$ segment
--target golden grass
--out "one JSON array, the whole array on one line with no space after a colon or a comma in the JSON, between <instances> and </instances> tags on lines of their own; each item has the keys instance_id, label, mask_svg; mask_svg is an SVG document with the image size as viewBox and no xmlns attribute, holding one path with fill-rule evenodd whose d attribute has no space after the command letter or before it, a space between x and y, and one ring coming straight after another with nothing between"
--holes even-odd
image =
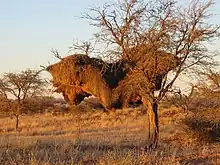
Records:
<instances>
[{"instance_id":1,"label":"golden grass","mask_svg":"<svg viewBox=\"0 0 220 165\"><path fill-rule=\"evenodd\" d=\"M54 116L50 114L27 116L22 116L21 121L20 128L18 132L13 131L14 124L14 120L7 118L0 119L0 160L1 164L61 164L89 164L108 165L116 164L120 165L165 164L177 165L182 164L220 164L220 144L216 143L200 143L190 130L186 131L188 127L183 122L186 114L180 110L174 108L166 109L160 111L160 139L158 149L150 151L144 151L144 146L147 142L146 117L141 111L128 109L116 111L115 113L108 114L98 111L94 113L79 114L78 116L67 115L61 116Z\"/></svg>"}]
</instances>

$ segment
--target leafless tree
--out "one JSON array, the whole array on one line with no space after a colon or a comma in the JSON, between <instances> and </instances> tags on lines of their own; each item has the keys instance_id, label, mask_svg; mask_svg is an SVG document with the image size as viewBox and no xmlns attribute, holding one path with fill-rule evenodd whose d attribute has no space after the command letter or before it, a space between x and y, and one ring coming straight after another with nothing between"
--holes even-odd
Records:
<instances>
[{"instance_id":1,"label":"leafless tree","mask_svg":"<svg viewBox=\"0 0 220 165\"><path fill-rule=\"evenodd\" d=\"M16 107L14 110L13 108L9 110L10 114L16 117L16 127L15 125L16 130L18 129L19 125L19 117L22 113L23 107L26 100L42 94L45 90L46 84L45 82L40 76L41 71L32 70L28 69L28 70L23 71L20 73L5 73L1 79L0 80L0 92L4 94L7 98L12 97L14 98L16 103Z\"/></svg>"},{"instance_id":2,"label":"leafless tree","mask_svg":"<svg viewBox=\"0 0 220 165\"><path fill-rule=\"evenodd\" d=\"M211 70L213 69L209 69L204 72L201 72L199 73L202 79L203 79L203 83L206 83L207 88L208 88L213 91L219 91L220 89L220 73L217 71Z\"/></svg>"},{"instance_id":3,"label":"leafless tree","mask_svg":"<svg viewBox=\"0 0 220 165\"><path fill-rule=\"evenodd\" d=\"M111 59L125 59L131 62L130 68L137 68L145 73L148 78L148 83L152 83L155 77L158 63L156 52L159 50L173 55L179 59L178 67L171 72L172 76L164 75L162 86L157 96L153 95L155 90L146 93L149 103L149 105L153 110L152 116L153 124L151 123L152 134L154 134L153 143L157 143L158 131L158 124L157 105L162 98L169 92L175 82L181 74L191 72L194 70L198 70L208 66L209 67L216 65L213 58L216 54L210 51L207 46L210 43L219 36L219 26L211 24L208 20L213 16L209 9L214 5L214 1L210 0L205 1L197 0L193 0L186 6L182 6L175 0L154 0L150 1L128 0L120 0L116 3L107 3L103 6L90 8L89 12L83 15L83 18L88 19L91 25L96 27L100 30L94 34L96 38L96 42L102 43L104 49L107 52ZM137 61L149 55L154 59L155 63L153 66L151 74L146 74L144 62ZM147 46L147 51L140 51L140 47Z\"/></svg>"},{"instance_id":4,"label":"leafless tree","mask_svg":"<svg viewBox=\"0 0 220 165\"><path fill-rule=\"evenodd\" d=\"M188 112L190 108L190 105L193 100L193 97L195 97L196 91L197 86L191 83L189 84L190 88L189 93L186 93L182 92L180 88L175 88L173 87L172 91L168 91L172 94L171 95L167 95L165 96L166 100L172 104L173 105L184 110L184 112Z\"/></svg>"}]
</instances>

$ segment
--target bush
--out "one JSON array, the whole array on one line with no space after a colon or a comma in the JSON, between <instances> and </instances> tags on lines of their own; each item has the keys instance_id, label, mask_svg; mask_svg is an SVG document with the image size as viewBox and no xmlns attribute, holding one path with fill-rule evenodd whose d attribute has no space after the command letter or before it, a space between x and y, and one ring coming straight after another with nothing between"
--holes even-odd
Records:
<instances>
[{"instance_id":1,"label":"bush","mask_svg":"<svg viewBox=\"0 0 220 165\"><path fill-rule=\"evenodd\" d=\"M220 142L220 121L219 119L215 119L212 117L211 117L207 115L211 112L204 112L203 110L203 114L195 114L189 117L186 117L184 121L184 123L188 126L188 130L192 131L194 136L201 141L208 142Z\"/></svg>"},{"instance_id":2,"label":"bush","mask_svg":"<svg viewBox=\"0 0 220 165\"><path fill-rule=\"evenodd\" d=\"M219 103L220 98L218 97L212 96L214 97L200 97L192 99L189 105L189 110L193 112L197 112L201 110L210 109L216 109L220 108L220 101Z\"/></svg>"},{"instance_id":3,"label":"bush","mask_svg":"<svg viewBox=\"0 0 220 165\"><path fill-rule=\"evenodd\" d=\"M16 107L16 105L14 101L10 99L8 99L4 97L0 97L0 116L2 117L6 117L11 115L11 110L15 109Z\"/></svg>"}]
</instances>

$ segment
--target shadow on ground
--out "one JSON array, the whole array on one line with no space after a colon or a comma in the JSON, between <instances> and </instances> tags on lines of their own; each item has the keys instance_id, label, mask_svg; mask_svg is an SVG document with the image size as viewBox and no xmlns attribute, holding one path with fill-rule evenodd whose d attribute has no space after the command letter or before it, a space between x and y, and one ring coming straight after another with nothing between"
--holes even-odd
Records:
<instances>
[{"instance_id":1,"label":"shadow on ground","mask_svg":"<svg viewBox=\"0 0 220 165\"><path fill-rule=\"evenodd\" d=\"M189 117L185 119L185 123L189 128L189 130L193 131L194 135L195 136L201 141L212 143L220 142L220 121L206 119L199 117Z\"/></svg>"}]
</instances>

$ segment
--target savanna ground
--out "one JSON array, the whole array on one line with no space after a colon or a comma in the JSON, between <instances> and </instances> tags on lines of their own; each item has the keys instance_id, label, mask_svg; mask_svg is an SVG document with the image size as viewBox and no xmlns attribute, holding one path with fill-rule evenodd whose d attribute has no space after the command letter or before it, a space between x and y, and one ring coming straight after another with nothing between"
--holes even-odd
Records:
<instances>
[{"instance_id":1,"label":"savanna ground","mask_svg":"<svg viewBox=\"0 0 220 165\"><path fill-rule=\"evenodd\" d=\"M14 164L42 164L49 165L55 164L59 165L66 164L91 164L108 165L116 164L120 165L165 164L173 165L184 164L202 164L206 165L211 164L220 164L220 110L210 110L204 111L197 115L191 113L187 113L180 109L172 107L166 108L160 106L160 138L158 148L150 151L145 151L144 146L147 142L147 134L146 117L140 109L134 109L120 110L107 114L100 111L60 115L54 115L48 113L31 116L22 116L20 120L20 129L14 132L14 127L15 121L10 118L0 118L0 164L5 164L9 165Z\"/></svg>"}]
</instances>

